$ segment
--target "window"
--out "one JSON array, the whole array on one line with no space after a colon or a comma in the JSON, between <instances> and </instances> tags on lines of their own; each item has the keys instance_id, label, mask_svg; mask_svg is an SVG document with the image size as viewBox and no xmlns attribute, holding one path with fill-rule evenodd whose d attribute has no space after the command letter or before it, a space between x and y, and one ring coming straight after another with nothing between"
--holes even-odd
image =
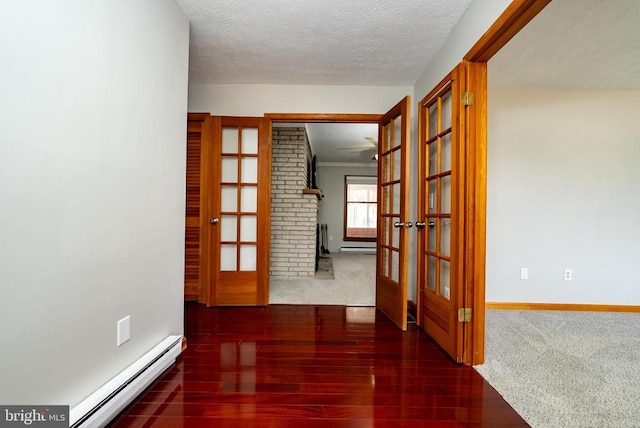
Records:
<instances>
[{"instance_id":1,"label":"window","mask_svg":"<svg viewBox=\"0 0 640 428\"><path fill-rule=\"evenodd\" d=\"M377 234L377 178L374 176L345 176L345 203L344 240L363 241L375 241Z\"/></svg>"}]
</instances>

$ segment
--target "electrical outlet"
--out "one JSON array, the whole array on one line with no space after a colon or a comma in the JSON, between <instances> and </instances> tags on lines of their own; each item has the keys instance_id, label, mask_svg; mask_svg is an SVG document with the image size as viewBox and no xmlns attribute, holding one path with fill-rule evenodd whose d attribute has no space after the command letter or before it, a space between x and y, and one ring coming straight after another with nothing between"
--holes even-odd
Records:
<instances>
[{"instance_id":1,"label":"electrical outlet","mask_svg":"<svg viewBox=\"0 0 640 428\"><path fill-rule=\"evenodd\" d=\"M332 241L333 238L332 235L329 235L329 241Z\"/></svg>"},{"instance_id":2,"label":"electrical outlet","mask_svg":"<svg viewBox=\"0 0 640 428\"><path fill-rule=\"evenodd\" d=\"M130 315L117 322L117 345L118 347L130 340Z\"/></svg>"},{"instance_id":3,"label":"electrical outlet","mask_svg":"<svg viewBox=\"0 0 640 428\"><path fill-rule=\"evenodd\" d=\"M564 281L571 281L572 279L572 270L570 269L565 269L564 272Z\"/></svg>"},{"instance_id":4,"label":"electrical outlet","mask_svg":"<svg viewBox=\"0 0 640 428\"><path fill-rule=\"evenodd\" d=\"M524 267L522 267L520 271L520 279L523 280L528 280L529 276L528 268Z\"/></svg>"}]
</instances>

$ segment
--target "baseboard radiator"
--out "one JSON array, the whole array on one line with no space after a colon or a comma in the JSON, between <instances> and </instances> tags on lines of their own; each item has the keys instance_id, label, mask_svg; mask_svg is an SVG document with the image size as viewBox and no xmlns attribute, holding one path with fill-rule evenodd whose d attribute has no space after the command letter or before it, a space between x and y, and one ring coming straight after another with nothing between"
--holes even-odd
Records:
<instances>
[{"instance_id":1,"label":"baseboard radiator","mask_svg":"<svg viewBox=\"0 0 640 428\"><path fill-rule=\"evenodd\" d=\"M181 334L168 337L99 389L70 410L70 428L86 428L103 427L130 403L161 374L173 364L181 352L182 340Z\"/></svg>"},{"instance_id":2,"label":"baseboard radiator","mask_svg":"<svg viewBox=\"0 0 640 428\"><path fill-rule=\"evenodd\" d=\"M374 247L341 247L339 252L346 253L351 253L370 254L376 254L376 248Z\"/></svg>"}]
</instances>

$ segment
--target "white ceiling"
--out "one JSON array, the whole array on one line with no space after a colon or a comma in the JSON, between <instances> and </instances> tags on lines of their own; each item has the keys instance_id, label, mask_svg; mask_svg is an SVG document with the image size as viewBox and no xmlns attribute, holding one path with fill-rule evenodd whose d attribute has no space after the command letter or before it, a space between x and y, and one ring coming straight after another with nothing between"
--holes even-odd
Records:
<instances>
[{"instance_id":1,"label":"white ceiling","mask_svg":"<svg viewBox=\"0 0 640 428\"><path fill-rule=\"evenodd\" d=\"M470 4L471 0L262 0L176 0L191 22L190 61L190 83L235 84L307 84L330 85L414 85Z\"/></svg>"},{"instance_id":2,"label":"white ceiling","mask_svg":"<svg viewBox=\"0 0 640 428\"><path fill-rule=\"evenodd\" d=\"M273 0L268 2L255 0L177 0L191 21L190 82L223 84L244 83L271 84L378 85L414 85L472 0L411 0L394 2L387 0ZM640 89L640 0L554 0L489 62L489 82L491 86L584 89ZM372 145L365 137L377 138L377 125L329 124L305 124L313 149L322 162L369 163Z\"/></svg>"},{"instance_id":3,"label":"white ceiling","mask_svg":"<svg viewBox=\"0 0 640 428\"><path fill-rule=\"evenodd\" d=\"M489 61L489 81L491 85L498 86L526 88L603 89L640 89L640 0L553 0L545 9Z\"/></svg>"}]
</instances>

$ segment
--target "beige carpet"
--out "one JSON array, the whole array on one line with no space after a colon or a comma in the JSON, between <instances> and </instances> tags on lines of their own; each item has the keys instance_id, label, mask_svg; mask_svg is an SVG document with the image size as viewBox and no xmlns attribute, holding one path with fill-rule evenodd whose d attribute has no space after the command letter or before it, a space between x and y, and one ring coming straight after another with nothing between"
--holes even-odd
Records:
<instances>
[{"instance_id":1,"label":"beige carpet","mask_svg":"<svg viewBox=\"0 0 640 428\"><path fill-rule=\"evenodd\" d=\"M275 304L347 305L352 306L375 306L375 255L363 254L332 253L331 257L335 279L317 279L313 278L291 279L270 279L269 304Z\"/></svg>"},{"instance_id":2,"label":"beige carpet","mask_svg":"<svg viewBox=\"0 0 640 428\"><path fill-rule=\"evenodd\" d=\"M537 428L635 428L640 426L640 314L548 311L524 311L488 310L486 314L486 333L485 364L474 367L532 427Z\"/></svg>"}]
</instances>

